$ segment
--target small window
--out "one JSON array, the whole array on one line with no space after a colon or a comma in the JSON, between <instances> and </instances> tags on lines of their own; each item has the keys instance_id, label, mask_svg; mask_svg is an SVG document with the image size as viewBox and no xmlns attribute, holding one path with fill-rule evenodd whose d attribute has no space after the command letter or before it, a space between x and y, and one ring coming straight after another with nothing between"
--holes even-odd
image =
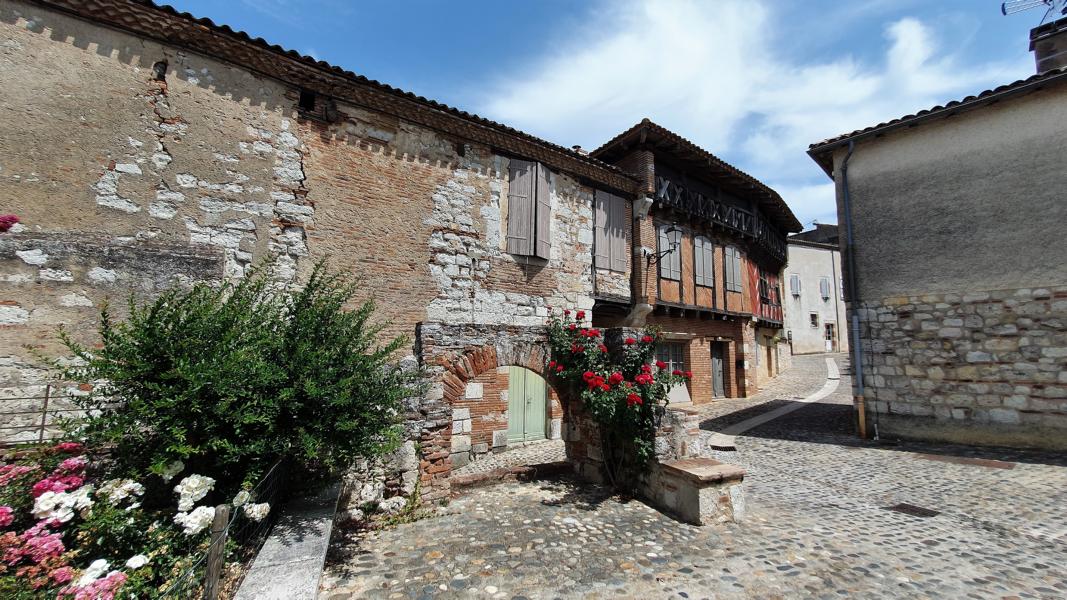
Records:
<instances>
[{"instance_id":1,"label":"small window","mask_svg":"<svg viewBox=\"0 0 1067 600\"><path fill-rule=\"evenodd\" d=\"M681 281L681 230L675 228L669 231L670 227L662 224L658 229L658 253L669 251L672 247L676 249L668 253L659 260L659 276L664 279Z\"/></svg>"},{"instance_id":2,"label":"small window","mask_svg":"<svg viewBox=\"0 0 1067 600\"><path fill-rule=\"evenodd\" d=\"M659 344L656 353L656 359L667 364L666 371L671 372L675 370L685 371L684 358L684 354L685 344L681 342L667 342Z\"/></svg>"},{"instance_id":3,"label":"small window","mask_svg":"<svg viewBox=\"0 0 1067 600\"><path fill-rule=\"evenodd\" d=\"M842 277L839 281L839 295L841 300L845 300L845 287L844 280Z\"/></svg>"},{"instance_id":4,"label":"small window","mask_svg":"<svg viewBox=\"0 0 1067 600\"><path fill-rule=\"evenodd\" d=\"M762 304L772 304L772 293L768 275L768 274L760 268L759 275L759 290L760 300Z\"/></svg>"},{"instance_id":5,"label":"small window","mask_svg":"<svg viewBox=\"0 0 1067 600\"><path fill-rule=\"evenodd\" d=\"M819 328L819 313L814 312L809 313L810 325L813 328Z\"/></svg>"},{"instance_id":6,"label":"small window","mask_svg":"<svg viewBox=\"0 0 1067 600\"><path fill-rule=\"evenodd\" d=\"M316 105L316 93L309 90L301 90L300 92L298 108L302 111L311 113L315 111Z\"/></svg>"}]
</instances>

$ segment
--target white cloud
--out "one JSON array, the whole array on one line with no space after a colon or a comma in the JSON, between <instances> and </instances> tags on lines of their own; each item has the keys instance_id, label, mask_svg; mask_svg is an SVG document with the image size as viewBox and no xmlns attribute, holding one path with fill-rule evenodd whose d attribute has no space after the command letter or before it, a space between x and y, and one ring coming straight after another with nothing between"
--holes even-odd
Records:
<instances>
[{"instance_id":1,"label":"white cloud","mask_svg":"<svg viewBox=\"0 0 1067 600\"><path fill-rule=\"evenodd\" d=\"M703 146L763 180L774 181L803 223L835 215L832 185L804 153L809 144L831 136L891 119L1027 75L1028 64L1017 61L971 64L951 48L942 48L931 27L912 17L885 23L882 60L865 62L848 55L803 65L774 45L786 26L802 31L801 26L776 22L766 3L749 0L721 0L712 3L681 0L635 0L631 3L606 5L554 52L497 81L480 108L482 113L563 144L595 147L646 116Z\"/></svg>"}]
</instances>

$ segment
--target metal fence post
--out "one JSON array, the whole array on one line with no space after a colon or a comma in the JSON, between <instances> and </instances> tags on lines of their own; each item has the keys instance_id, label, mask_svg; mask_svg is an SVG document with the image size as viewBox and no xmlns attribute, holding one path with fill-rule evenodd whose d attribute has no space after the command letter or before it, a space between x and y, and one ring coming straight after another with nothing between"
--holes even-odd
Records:
<instances>
[{"instance_id":1,"label":"metal fence post","mask_svg":"<svg viewBox=\"0 0 1067 600\"><path fill-rule=\"evenodd\" d=\"M41 421L39 433L39 443L43 444L45 435L47 416L47 412L51 388L51 384L47 384L44 397L41 417Z\"/></svg>"},{"instance_id":2,"label":"metal fence post","mask_svg":"<svg viewBox=\"0 0 1067 600\"><path fill-rule=\"evenodd\" d=\"M203 596L203 600L216 600L219 596L219 584L225 559L224 552L227 539L227 526L229 522L230 505L222 504L216 507L214 519L211 526L211 544L207 553L205 580Z\"/></svg>"}]
</instances>

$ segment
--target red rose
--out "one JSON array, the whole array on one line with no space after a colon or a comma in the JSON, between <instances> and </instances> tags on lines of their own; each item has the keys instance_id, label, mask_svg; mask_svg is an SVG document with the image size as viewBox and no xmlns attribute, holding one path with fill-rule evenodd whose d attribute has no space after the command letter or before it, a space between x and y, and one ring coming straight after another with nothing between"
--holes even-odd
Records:
<instances>
[{"instance_id":1,"label":"red rose","mask_svg":"<svg viewBox=\"0 0 1067 600\"><path fill-rule=\"evenodd\" d=\"M655 364L657 368L662 370L667 368L667 364L663 361L657 360Z\"/></svg>"},{"instance_id":2,"label":"red rose","mask_svg":"<svg viewBox=\"0 0 1067 600\"><path fill-rule=\"evenodd\" d=\"M647 385L652 384L653 380L652 376L646 373L635 376L635 380L638 384Z\"/></svg>"},{"instance_id":3,"label":"red rose","mask_svg":"<svg viewBox=\"0 0 1067 600\"><path fill-rule=\"evenodd\" d=\"M606 353L609 351L607 346L603 344L600 344L598 347L601 352Z\"/></svg>"},{"instance_id":4,"label":"red rose","mask_svg":"<svg viewBox=\"0 0 1067 600\"><path fill-rule=\"evenodd\" d=\"M577 327L575 323L570 323L568 327L571 331L574 331L576 328Z\"/></svg>"},{"instance_id":5,"label":"red rose","mask_svg":"<svg viewBox=\"0 0 1067 600\"><path fill-rule=\"evenodd\" d=\"M626 381L622 384L627 388L632 388L633 386L632 382Z\"/></svg>"},{"instance_id":6,"label":"red rose","mask_svg":"<svg viewBox=\"0 0 1067 600\"><path fill-rule=\"evenodd\" d=\"M583 373L583 380L587 381L593 378L595 375L592 371L587 371Z\"/></svg>"},{"instance_id":7,"label":"red rose","mask_svg":"<svg viewBox=\"0 0 1067 600\"><path fill-rule=\"evenodd\" d=\"M623 342L627 345L632 345L637 343L637 340L634 338L626 338Z\"/></svg>"},{"instance_id":8,"label":"red rose","mask_svg":"<svg viewBox=\"0 0 1067 600\"><path fill-rule=\"evenodd\" d=\"M676 376L680 376L684 374L683 373L681 370L676 369L672 371L672 374Z\"/></svg>"},{"instance_id":9,"label":"red rose","mask_svg":"<svg viewBox=\"0 0 1067 600\"><path fill-rule=\"evenodd\" d=\"M588 336L591 337L599 337L600 335L600 331L596 329L592 329L588 330Z\"/></svg>"},{"instance_id":10,"label":"red rose","mask_svg":"<svg viewBox=\"0 0 1067 600\"><path fill-rule=\"evenodd\" d=\"M610 391L610 385L609 385L605 383L600 385L600 389L604 391Z\"/></svg>"},{"instance_id":11,"label":"red rose","mask_svg":"<svg viewBox=\"0 0 1067 600\"><path fill-rule=\"evenodd\" d=\"M580 310L576 314L576 318L579 320L583 320L585 317L585 312Z\"/></svg>"},{"instance_id":12,"label":"red rose","mask_svg":"<svg viewBox=\"0 0 1067 600\"><path fill-rule=\"evenodd\" d=\"M639 405L643 404L643 400L641 396L635 393L630 393L627 397L627 405L630 406Z\"/></svg>"},{"instance_id":13,"label":"red rose","mask_svg":"<svg viewBox=\"0 0 1067 600\"><path fill-rule=\"evenodd\" d=\"M624 380L624 376L619 372L615 372L609 377L608 381L613 385L617 385Z\"/></svg>"},{"instance_id":14,"label":"red rose","mask_svg":"<svg viewBox=\"0 0 1067 600\"><path fill-rule=\"evenodd\" d=\"M641 371L644 373L650 373L651 371L651 367L647 364L642 364L641 367Z\"/></svg>"},{"instance_id":15,"label":"red rose","mask_svg":"<svg viewBox=\"0 0 1067 600\"><path fill-rule=\"evenodd\" d=\"M564 366L562 365L558 365L556 368L557 373L559 373L563 371L564 370Z\"/></svg>"},{"instance_id":16,"label":"red rose","mask_svg":"<svg viewBox=\"0 0 1067 600\"><path fill-rule=\"evenodd\" d=\"M687 371L684 372L684 376L689 379L693 378L692 377L692 372L687 370Z\"/></svg>"},{"instance_id":17,"label":"red rose","mask_svg":"<svg viewBox=\"0 0 1067 600\"><path fill-rule=\"evenodd\" d=\"M564 309L563 314L566 315L570 315L571 311L568 309Z\"/></svg>"},{"instance_id":18,"label":"red rose","mask_svg":"<svg viewBox=\"0 0 1067 600\"><path fill-rule=\"evenodd\" d=\"M653 337L649 335L646 335L642 337L642 342L645 343L651 343L654 341Z\"/></svg>"},{"instance_id":19,"label":"red rose","mask_svg":"<svg viewBox=\"0 0 1067 600\"><path fill-rule=\"evenodd\" d=\"M548 363L548 367L550 368L554 368L556 365L556 361L553 360Z\"/></svg>"}]
</instances>

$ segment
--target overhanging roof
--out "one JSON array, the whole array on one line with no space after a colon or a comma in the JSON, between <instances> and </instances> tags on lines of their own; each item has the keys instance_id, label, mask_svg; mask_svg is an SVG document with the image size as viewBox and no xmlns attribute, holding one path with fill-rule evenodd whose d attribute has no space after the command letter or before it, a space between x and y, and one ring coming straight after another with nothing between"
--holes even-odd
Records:
<instances>
[{"instance_id":1,"label":"overhanging roof","mask_svg":"<svg viewBox=\"0 0 1067 600\"><path fill-rule=\"evenodd\" d=\"M976 95L921 111L882 123L815 143L809 147L808 154L829 176L833 176L833 151L849 143L880 136L900 128L916 126L931 120L950 117L971 110L989 105L1002 100L1040 90L1067 81L1067 67L1056 69L992 89L983 91Z\"/></svg>"},{"instance_id":2,"label":"overhanging roof","mask_svg":"<svg viewBox=\"0 0 1067 600\"><path fill-rule=\"evenodd\" d=\"M787 232L800 232L803 227L786 203L777 192L754 177L729 164L685 138L645 118L640 122L591 152L591 156L609 162L620 160L637 147L644 147L673 156L677 161L688 166L694 175L703 178L740 197L755 200L768 219Z\"/></svg>"}]
</instances>

